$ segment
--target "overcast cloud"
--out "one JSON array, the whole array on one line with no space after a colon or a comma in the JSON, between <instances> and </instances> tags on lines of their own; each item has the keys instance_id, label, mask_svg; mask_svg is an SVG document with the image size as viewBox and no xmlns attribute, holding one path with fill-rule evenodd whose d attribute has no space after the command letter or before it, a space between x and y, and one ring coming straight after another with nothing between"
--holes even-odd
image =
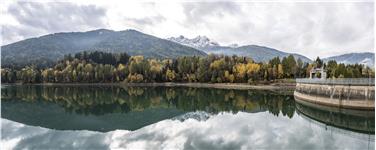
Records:
<instances>
[{"instance_id":1,"label":"overcast cloud","mask_svg":"<svg viewBox=\"0 0 376 150\"><path fill-rule=\"evenodd\" d=\"M269 3L219 1L215 2L154 2L115 2L111 3L104 1L85 2L81 1L63 2L23 2L1 1L1 18L0 22L2 29L1 35L2 39L2 45L33 37L59 32L86 31L101 28L116 30L136 29L142 32L163 38L182 35L191 38L200 35L204 35L223 45L235 43L242 45L254 44L266 46L289 52L299 53L312 58L317 56L324 57L351 52L374 52L374 2L329 2Z\"/></svg>"}]
</instances>

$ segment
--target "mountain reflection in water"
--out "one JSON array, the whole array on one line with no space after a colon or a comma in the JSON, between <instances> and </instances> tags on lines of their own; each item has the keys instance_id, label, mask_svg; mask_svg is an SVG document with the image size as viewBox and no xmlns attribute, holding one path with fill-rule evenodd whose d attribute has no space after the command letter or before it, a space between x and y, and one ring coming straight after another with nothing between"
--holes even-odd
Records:
<instances>
[{"instance_id":1,"label":"mountain reflection in water","mask_svg":"<svg viewBox=\"0 0 376 150\"><path fill-rule=\"evenodd\" d=\"M275 115L279 115L286 116L290 118L294 115L295 110L293 96L276 94L264 91L253 91L225 90L198 88L176 88L154 87L127 87L105 86L9 86L2 89L1 95L2 99L2 117L11 120L30 125L62 130L91 130L105 132L118 129L135 130L162 120L172 118L183 114L187 112L204 111L213 114L224 111L235 113L239 111L252 112L258 112L267 111Z\"/></svg>"},{"instance_id":2,"label":"mountain reflection in water","mask_svg":"<svg viewBox=\"0 0 376 150\"><path fill-rule=\"evenodd\" d=\"M344 115L325 110L321 110L297 103L292 95L284 95L268 91L246 90L227 90L196 88L137 87L93 86L5 86L1 91L2 135L1 143L5 148L14 149L115 149L119 148L138 149L154 148L159 149L374 149L374 115ZM361 123L369 123L363 127Z\"/></svg>"}]
</instances>

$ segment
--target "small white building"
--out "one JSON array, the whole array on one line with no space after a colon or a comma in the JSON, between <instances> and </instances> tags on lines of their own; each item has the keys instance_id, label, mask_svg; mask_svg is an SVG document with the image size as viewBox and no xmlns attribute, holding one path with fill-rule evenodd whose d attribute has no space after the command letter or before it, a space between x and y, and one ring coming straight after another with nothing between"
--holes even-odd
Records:
<instances>
[{"instance_id":1,"label":"small white building","mask_svg":"<svg viewBox=\"0 0 376 150\"><path fill-rule=\"evenodd\" d=\"M325 70L324 68L323 70L323 66L322 68L312 68L310 71L310 79L318 79L316 78L321 79L326 79L327 74ZM318 77L318 74L320 74L320 77Z\"/></svg>"}]
</instances>

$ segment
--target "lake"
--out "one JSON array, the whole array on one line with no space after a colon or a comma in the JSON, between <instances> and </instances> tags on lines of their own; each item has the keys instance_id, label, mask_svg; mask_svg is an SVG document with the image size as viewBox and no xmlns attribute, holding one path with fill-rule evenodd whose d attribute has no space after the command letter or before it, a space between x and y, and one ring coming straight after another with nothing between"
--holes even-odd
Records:
<instances>
[{"instance_id":1,"label":"lake","mask_svg":"<svg viewBox=\"0 0 376 150\"><path fill-rule=\"evenodd\" d=\"M232 90L199 88L167 87L130 87L108 86L70 86L6 85L1 87L1 120L2 132L1 143L4 149L113 149L121 148L138 149L244 149L375 149L374 122L374 111L339 110L335 108L329 108L295 102L294 97L291 93L282 93L270 91L254 90Z\"/></svg>"}]
</instances>

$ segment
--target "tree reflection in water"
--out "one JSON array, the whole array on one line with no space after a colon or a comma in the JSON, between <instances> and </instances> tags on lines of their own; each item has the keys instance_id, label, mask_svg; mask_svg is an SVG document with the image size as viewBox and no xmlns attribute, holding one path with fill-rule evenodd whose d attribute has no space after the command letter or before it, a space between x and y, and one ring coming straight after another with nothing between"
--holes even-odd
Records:
<instances>
[{"instance_id":1,"label":"tree reflection in water","mask_svg":"<svg viewBox=\"0 0 376 150\"><path fill-rule=\"evenodd\" d=\"M301 105L295 101L293 95L274 93L270 91L250 90L233 90L201 88L165 87L131 87L109 86L41 86L24 85L20 86L4 86L1 93L2 107L1 113L3 118L26 124L31 125L63 130L82 129L100 131L110 131L118 129L135 130L160 121L177 117L190 112L204 112L210 115L214 115L223 112L227 112L236 113L240 111L249 113L266 112L276 116L287 118L293 118L295 113L306 115L310 119L317 120L326 124L341 128L353 130L359 132L374 133L374 115L365 115L343 114L343 111L321 110L322 106L309 106Z\"/></svg>"},{"instance_id":2,"label":"tree reflection in water","mask_svg":"<svg viewBox=\"0 0 376 150\"><path fill-rule=\"evenodd\" d=\"M41 101L55 103L64 108L66 112L87 115L102 115L110 113L127 113L131 111L142 111L149 108L175 108L184 112L203 111L214 114L223 111L236 112L240 111L253 112L268 111L276 116L280 115L287 116L291 118L294 114L295 109L293 96L289 95L283 95L267 91L245 90L228 90L218 89L196 88L166 87L129 87L107 86L40 86L25 85L21 86L8 86L2 89L1 97L3 102L20 101L24 101L30 103Z\"/></svg>"}]
</instances>

